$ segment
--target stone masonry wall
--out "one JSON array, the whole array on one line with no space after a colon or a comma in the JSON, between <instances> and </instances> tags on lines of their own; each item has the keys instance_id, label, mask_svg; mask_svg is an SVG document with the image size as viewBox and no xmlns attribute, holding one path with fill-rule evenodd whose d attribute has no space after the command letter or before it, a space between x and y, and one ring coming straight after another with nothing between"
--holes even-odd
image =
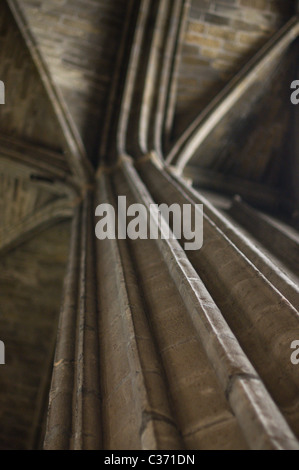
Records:
<instances>
[{"instance_id":1,"label":"stone masonry wall","mask_svg":"<svg viewBox=\"0 0 299 470\"><path fill-rule=\"evenodd\" d=\"M182 61L179 76L176 127L177 132L181 131L200 110L204 108L217 93L242 66L289 17L293 12L295 3L291 0L192 0L184 40Z\"/></svg>"},{"instance_id":2,"label":"stone masonry wall","mask_svg":"<svg viewBox=\"0 0 299 470\"><path fill-rule=\"evenodd\" d=\"M107 99L113 74L124 22L126 16L127 0L21 0L20 5L24 10L31 28L56 84L60 88L83 138L90 155L94 157L100 130L104 120Z\"/></svg>"}]
</instances>

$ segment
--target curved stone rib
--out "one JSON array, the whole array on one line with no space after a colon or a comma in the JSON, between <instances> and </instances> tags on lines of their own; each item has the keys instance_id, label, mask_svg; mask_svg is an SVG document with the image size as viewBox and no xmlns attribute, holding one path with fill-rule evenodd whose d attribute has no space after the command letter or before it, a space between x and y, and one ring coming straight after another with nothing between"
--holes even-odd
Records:
<instances>
[{"instance_id":1,"label":"curved stone rib","mask_svg":"<svg viewBox=\"0 0 299 470\"><path fill-rule=\"evenodd\" d=\"M148 63L143 95L139 125L139 132L142 152L145 154L154 149L161 159L163 154L162 148L163 134L166 115L172 87L172 83L175 78L175 73L173 61L177 48L183 21L183 12L185 8L185 0L173 0L169 2L160 2L159 10L158 14Z\"/></svg>"},{"instance_id":2,"label":"curved stone rib","mask_svg":"<svg viewBox=\"0 0 299 470\"><path fill-rule=\"evenodd\" d=\"M32 34L22 10L17 0L6 0L9 7L15 19L37 69L41 80L49 97L51 103L62 131L68 151L67 155L69 162L71 168L81 184L87 184L93 181L93 170L90 162L87 156L84 145L80 136L77 128L61 94L53 82L51 75Z\"/></svg>"},{"instance_id":3,"label":"curved stone rib","mask_svg":"<svg viewBox=\"0 0 299 470\"><path fill-rule=\"evenodd\" d=\"M140 145L141 154L145 154L149 152L151 125L155 130L155 124L153 121L153 112L155 115L155 105L163 105L162 100L155 104L155 99L158 93L161 67L165 66L165 69L168 69L168 60L165 64L163 50L165 42L165 31L167 31L167 24L171 5L176 5L177 2L167 0L159 3L156 21L148 60L146 68L142 99L140 106L140 116L138 120L138 125L139 129L138 134Z\"/></svg>"},{"instance_id":4,"label":"curved stone rib","mask_svg":"<svg viewBox=\"0 0 299 470\"><path fill-rule=\"evenodd\" d=\"M261 213L250 206L239 198L235 198L229 212L230 215L246 229L251 233L288 267L298 276L299 274L299 237L294 230L290 229L288 231L284 230L267 216Z\"/></svg>"},{"instance_id":5,"label":"curved stone rib","mask_svg":"<svg viewBox=\"0 0 299 470\"><path fill-rule=\"evenodd\" d=\"M192 181L195 188L205 189L210 190L225 194L232 197L237 194L239 195L249 202L266 209L272 209L278 207L283 203L287 206L289 201L281 195L281 193L278 189L272 188L263 184L250 181L234 176L222 174L213 170L200 168L200 172L196 166L189 164L184 170L183 178L190 178ZM175 175L179 176L176 167L168 167Z\"/></svg>"},{"instance_id":6,"label":"curved stone rib","mask_svg":"<svg viewBox=\"0 0 299 470\"><path fill-rule=\"evenodd\" d=\"M148 317L154 339L166 377L168 393L174 408L175 418L186 448L191 449L226 449L246 449L247 445L242 432L219 383L215 372L202 344L197 335L182 297L169 271L169 267L159 250L154 240L133 240L128 242L136 273L145 303ZM119 193L127 196L128 203L144 203L144 200L139 197L120 170L114 176Z\"/></svg>"},{"instance_id":7,"label":"curved stone rib","mask_svg":"<svg viewBox=\"0 0 299 470\"><path fill-rule=\"evenodd\" d=\"M177 92L179 73L181 63L184 38L189 12L191 5L191 0L184 0L181 11L180 16L180 22L177 28L177 35L173 61L171 75L168 87L168 97L167 108L165 111L164 134L162 141L164 145L164 150L170 147L170 141L173 125L176 108Z\"/></svg>"},{"instance_id":8,"label":"curved stone rib","mask_svg":"<svg viewBox=\"0 0 299 470\"><path fill-rule=\"evenodd\" d=\"M74 391L73 433L72 448L76 450L96 450L101 448L102 440L101 418L100 414L101 408L98 332L98 326L96 292L95 251L93 215L93 194L88 192L83 203L81 227L81 258L80 263L78 313L77 322L75 374Z\"/></svg>"},{"instance_id":9,"label":"curved stone rib","mask_svg":"<svg viewBox=\"0 0 299 470\"><path fill-rule=\"evenodd\" d=\"M241 99L243 95L256 80L259 75L272 63L280 57L287 48L297 37L299 33L299 26L298 17L295 16L277 33L266 44L246 65L217 96L211 102L208 106L194 121L175 144L166 158L167 163L177 166L177 171L181 173L186 165L190 160L209 134L234 105Z\"/></svg>"},{"instance_id":10,"label":"curved stone rib","mask_svg":"<svg viewBox=\"0 0 299 470\"><path fill-rule=\"evenodd\" d=\"M131 49L130 57L127 68L124 88L122 96L120 111L120 117L117 124L117 135L116 139L117 151L117 155L122 155L127 153L127 135L130 117L130 110L134 95L138 73L138 69L140 65L140 55L141 45L144 40L146 32L146 25L147 23L151 5L149 0L142 0L138 14L133 43Z\"/></svg>"},{"instance_id":11,"label":"curved stone rib","mask_svg":"<svg viewBox=\"0 0 299 470\"><path fill-rule=\"evenodd\" d=\"M116 62L114 74L107 105L106 113L106 117L101 137L99 152L99 165L112 164L117 160L117 147L116 143L117 139L117 127L119 123L120 109L122 105L121 98L123 91L123 71L127 66L128 56L130 56L131 36L131 31L135 31L136 21L136 12L139 8L139 0L129 0L128 2L126 18L121 40L119 46L119 50Z\"/></svg>"},{"instance_id":12,"label":"curved stone rib","mask_svg":"<svg viewBox=\"0 0 299 470\"><path fill-rule=\"evenodd\" d=\"M82 205L76 208L75 215L73 221L69 261L67 269L57 342L50 397L49 411L45 441L45 449L56 450L96 450L101 448L101 423L100 414L101 408L99 378L98 332L96 307L93 239L92 210L92 195L88 192Z\"/></svg>"},{"instance_id":13,"label":"curved stone rib","mask_svg":"<svg viewBox=\"0 0 299 470\"><path fill-rule=\"evenodd\" d=\"M81 214L82 206L76 208L72 224L70 249L67 269L64 286L63 299L61 310L58 332L56 349L50 396L47 427L44 445L45 450L69 450L71 445L73 414L73 408L72 404L73 400L74 376L75 362L75 349L77 305L78 295L78 274L80 267L80 235Z\"/></svg>"},{"instance_id":14,"label":"curved stone rib","mask_svg":"<svg viewBox=\"0 0 299 470\"><path fill-rule=\"evenodd\" d=\"M298 397L299 379L296 369L292 364L290 358L290 344L299 337L299 313L281 294L256 268L239 250L213 222L206 214L204 220L204 246L198 251L188 252L187 255L239 342L244 351L262 378L273 398L289 422L296 435L299 435L299 408ZM181 187L170 176L154 167L152 163L148 163L139 168L143 179L150 186L152 194L156 202L177 203L182 204L194 202ZM276 388L278 377L280 381L280 387Z\"/></svg>"},{"instance_id":15,"label":"curved stone rib","mask_svg":"<svg viewBox=\"0 0 299 470\"><path fill-rule=\"evenodd\" d=\"M204 221L205 244L200 251L186 254L176 240L103 240L96 243L96 260L93 256L92 195L86 194L83 209L77 209L74 222L72 243L52 386L46 448L166 449L200 448L299 449L299 444L289 425L299 437L299 379L287 356L291 342L299 333L299 316L297 311L240 249L241 245L229 238L226 224L218 227L213 214L205 214ZM148 208L152 201L195 205L196 199L162 167L158 169L144 159L139 168L144 185L131 163L122 157L131 151L136 160L153 147L160 152L161 124L167 119L166 100L159 101L159 93L165 93L167 78L171 76L173 61L167 58L167 70L162 71L161 66L168 53L177 46L173 34L180 23L174 16L168 24L167 14L182 11L182 0L161 2L142 0L135 19L136 28L125 81L115 93L123 96L119 114L111 124L117 137L110 140L114 157L122 156L114 169L100 172L97 187L97 203L110 203L116 210L116 196L126 195L130 203L142 203ZM290 30L281 32L279 48L286 47L298 25L289 23ZM95 264L97 271L97 284L93 284ZM163 45L163 52L159 58L159 48ZM157 28L149 27L152 20ZM133 101L136 112L131 111Z\"/></svg>"},{"instance_id":16,"label":"curved stone rib","mask_svg":"<svg viewBox=\"0 0 299 470\"><path fill-rule=\"evenodd\" d=\"M6 157L0 156L0 172L5 175L9 175L13 178L19 178L32 186L42 189L59 197L66 197L71 198L77 195L77 189L72 180L64 177L61 178L53 175L54 174L41 169L37 170L30 158L26 159L26 162L20 160L16 160Z\"/></svg>"},{"instance_id":17,"label":"curved stone rib","mask_svg":"<svg viewBox=\"0 0 299 470\"><path fill-rule=\"evenodd\" d=\"M182 18L185 7L185 0L154 2L150 4L147 0L143 0L140 7L130 58L127 68L127 72L123 94L118 126L117 141L118 155L124 155L132 152L136 158L141 156L153 149L162 157L162 140L167 111L167 107L175 78L175 66L173 62L174 54L177 49L183 23ZM134 100L134 113L131 104ZM154 20L154 28L151 26Z\"/></svg>"},{"instance_id":18,"label":"curved stone rib","mask_svg":"<svg viewBox=\"0 0 299 470\"><path fill-rule=\"evenodd\" d=\"M124 448L129 449L182 449L182 443L174 422L168 398L168 394L159 360L146 315L144 304L141 297L135 271L126 241L104 240L97 243L98 275L99 288L98 292L100 347L102 382L104 445L106 449ZM98 182L98 201L116 206L109 177L102 174Z\"/></svg>"},{"instance_id":19,"label":"curved stone rib","mask_svg":"<svg viewBox=\"0 0 299 470\"><path fill-rule=\"evenodd\" d=\"M68 219L73 216L73 208L70 201L67 199L60 199L49 203L35 212L31 216L27 216L24 220L9 229L6 228L0 231L0 249L1 255L17 247L39 232L45 229L61 220Z\"/></svg>"}]
</instances>

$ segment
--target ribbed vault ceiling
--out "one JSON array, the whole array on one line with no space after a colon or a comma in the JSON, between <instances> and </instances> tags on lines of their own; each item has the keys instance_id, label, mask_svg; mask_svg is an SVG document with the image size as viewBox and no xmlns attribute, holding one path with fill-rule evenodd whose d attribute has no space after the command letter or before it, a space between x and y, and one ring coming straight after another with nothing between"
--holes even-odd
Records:
<instances>
[{"instance_id":1,"label":"ribbed vault ceiling","mask_svg":"<svg viewBox=\"0 0 299 470\"><path fill-rule=\"evenodd\" d=\"M0 5L0 79L6 82L6 105L0 107L0 134L2 153L0 151L0 236L53 202L64 200L66 195L50 187L55 178L64 181L71 176L69 149L54 111L29 52L6 3L2 1ZM54 84L62 95L72 118L86 147L89 159L95 161L102 130L104 126L109 93L114 73L129 0L20 0L20 4ZM264 1L266 10L253 7L256 2L241 0L236 8L231 1L192 0L186 14L186 21L181 47L182 56L178 68L174 124L171 136L174 142L193 119L242 66L246 60L256 52L290 15L293 1ZM189 176L212 172L212 181L216 173L224 178L233 177L259 184L263 187L280 188L290 199L298 195L298 181L291 173L293 154L288 151L288 142L295 134L293 108L283 106L288 97L289 83L297 75L293 65L298 50L292 49L277 67L272 77L259 84L259 90L251 90L251 96L259 96L259 100L247 97L246 106L234 110L214 133L190 163ZM1 266L7 271L0 281L7 294L4 300L7 307L4 312L8 338L13 336L13 330L21 331L27 320L26 311L32 314L32 339L20 335L24 348L24 368L21 359L14 364L26 386L26 370L30 370L30 358L25 357L31 346L43 352L44 356L35 364L39 377L43 368L43 358L49 360L42 336L53 335L53 326L49 320L56 318L59 295L67 248L68 224L63 228L45 232L29 244L20 248L12 259L6 257ZM20 161L7 164L10 156L3 154L3 147L12 147L11 143L23 146L18 158L26 160L24 145L33 146L33 158L48 170L52 167L53 173L42 182L30 168L24 171ZM34 437L25 435L22 423L18 442L25 447L31 445ZM41 392L39 383L25 396L24 405ZM48 305L40 325L41 336L34 326L44 304ZM13 312L12 298L16 292L20 297L17 304L18 312ZM20 388L9 404L11 410L22 392ZM46 298L39 294L32 304L32 300L41 285ZM49 278L39 278L39 272L49 271ZM0 447L6 445L5 437L0 435ZM12 385L8 376L6 386L9 391ZM8 427L14 434L14 423L8 423ZM29 292L26 283L32 282ZM29 269L31 263L35 272Z\"/></svg>"},{"instance_id":2,"label":"ribbed vault ceiling","mask_svg":"<svg viewBox=\"0 0 299 470\"><path fill-rule=\"evenodd\" d=\"M37 1L26 0L19 2L25 13L41 51L49 68L54 81L61 91L84 140L90 156L95 155L100 130L103 126L106 106L124 23L128 4L127 0L115 0L111 1L101 0L74 0L56 1L41 0Z\"/></svg>"}]
</instances>

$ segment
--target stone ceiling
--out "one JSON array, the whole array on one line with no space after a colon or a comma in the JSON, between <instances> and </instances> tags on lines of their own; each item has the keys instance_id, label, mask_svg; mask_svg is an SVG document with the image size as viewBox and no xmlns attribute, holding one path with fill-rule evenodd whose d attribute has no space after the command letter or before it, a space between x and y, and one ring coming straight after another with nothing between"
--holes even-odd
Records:
<instances>
[{"instance_id":1,"label":"stone ceiling","mask_svg":"<svg viewBox=\"0 0 299 470\"><path fill-rule=\"evenodd\" d=\"M233 0L191 0L191 6L189 11L183 43L181 67L179 73L178 91L175 128L175 133L180 133L193 119L240 69L246 62L293 13L294 4L293 0L282 0L274 1L270 0L260 1L243 0L239 1Z\"/></svg>"},{"instance_id":2,"label":"stone ceiling","mask_svg":"<svg viewBox=\"0 0 299 470\"><path fill-rule=\"evenodd\" d=\"M24 0L19 3L23 8L41 51L45 59L55 83L61 91L82 136L91 158L96 154L100 131L103 125L107 100L114 69L128 2L124 0L115 0L111 1L101 0Z\"/></svg>"},{"instance_id":3,"label":"stone ceiling","mask_svg":"<svg viewBox=\"0 0 299 470\"><path fill-rule=\"evenodd\" d=\"M51 360L53 347L52 340L55 334L64 268L67 255L69 228L68 223L49 229L1 260L0 288L2 292L0 301L1 339L22 345L22 358L16 349L12 351L13 371L1 378L0 389L7 391L6 395L0 395L0 416L8 436L0 435L0 448L8 447L9 433L16 437L13 445L24 448L37 445L34 432L42 425L42 409L36 410L32 403L42 392L47 377L43 376L43 367ZM84 142L90 159L96 161L98 145L105 120L107 101L112 80L129 0L23 0L18 3L23 10L54 84L62 95ZM293 1L266 0L261 2L226 0L191 0L182 47L182 58L178 73L177 96L172 138L176 138L244 63L289 16ZM0 79L6 82L6 105L0 108L0 128L1 148L12 140L34 146L36 159L47 163L63 179L71 174L64 137L48 97L15 22L5 2L0 2ZM31 172L22 172L19 166L13 168L0 156L0 198L1 230L9 230L41 209L66 195L53 193L49 185L34 184ZM30 355L30 347L40 356L36 362ZM28 425L34 418L35 427L28 436ZM21 413L17 406L28 409L20 422ZM283 116L285 123L289 122L290 115ZM40 156L47 150L47 159ZM235 162L236 171L243 171ZM269 126L273 117L268 114ZM20 385L15 387L16 376ZM243 159L250 164L250 158Z\"/></svg>"}]
</instances>

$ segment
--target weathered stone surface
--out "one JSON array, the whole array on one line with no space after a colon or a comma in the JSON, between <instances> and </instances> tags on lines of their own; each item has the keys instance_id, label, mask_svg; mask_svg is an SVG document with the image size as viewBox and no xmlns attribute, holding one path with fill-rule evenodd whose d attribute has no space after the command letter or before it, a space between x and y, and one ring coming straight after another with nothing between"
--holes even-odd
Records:
<instances>
[{"instance_id":1,"label":"weathered stone surface","mask_svg":"<svg viewBox=\"0 0 299 470\"><path fill-rule=\"evenodd\" d=\"M15 251L1 259L0 288L1 292L0 307L0 322L1 338L6 346L6 366L1 366L0 375L0 413L1 419L0 448L4 450L11 449L29 449L41 447L47 409L49 382L50 380L60 306L62 285L67 257L69 238L69 223L63 223L38 236Z\"/></svg>"},{"instance_id":2,"label":"weathered stone surface","mask_svg":"<svg viewBox=\"0 0 299 470\"><path fill-rule=\"evenodd\" d=\"M176 132L179 134L199 111L204 108L217 93L264 43L287 18L293 13L293 2L288 0L272 1L265 0L247 1L212 1L192 0L187 22L186 32L183 41L183 51L179 75L178 88L178 96L176 112ZM191 86L190 79L194 81ZM204 58L205 63L201 63Z\"/></svg>"},{"instance_id":3,"label":"weathered stone surface","mask_svg":"<svg viewBox=\"0 0 299 470\"><path fill-rule=\"evenodd\" d=\"M92 159L96 159L99 140L99 133L104 125L107 99L117 57L119 43L121 39L122 27L125 19L127 4L125 0L104 1L80 0L54 1L42 0L34 1L27 0L19 2L26 14L30 25L56 84L61 91L66 101Z\"/></svg>"},{"instance_id":4,"label":"weathered stone surface","mask_svg":"<svg viewBox=\"0 0 299 470\"><path fill-rule=\"evenodd\" d=\"M35 142L26 142L20 127L11 138L0 136L1 174L5 240L14 231L19 243L35 235L31 242L1 260L4 268L0 278L5 290L3 328L5 343L14 345L12 367L0 368L0 415L4 426L0 433L0 448L34 448L42 441L45 404L49 401L44 447L51 450L132 449L169 450L190 449L299 449L298 372L291 360L290 344L299 337L298 288L296 277L284 272L273 255L282 241L288 253L284 260L297 273L292 254L299 242L277 222L249 207L240 215L241 200L236 200L228 216L223 205L220 212L180 177L182 152L190 145L196 158L205 149L195 140L202 127L195 119L188 134L177 140L178 157L173 168L165 162L165 152L175 135L172 122L176 109L187 125L193 110L180 111L193 94L199 76L203 100L210 100L211 87L223 85L239 64L276 30L274 38L231 84L212 110L206 107L215 147L204 155L206 165L204 177L209 189L243 188L250 200L274 209L281 194L289 201L287 216L295 206L297 192L286 190L287 172L279 189L277 182L281 168L272 150L286 138L286 128L292 113L285 111L280 94L290 75L293 54L282 55L298 35L298 21L294 16L282 30L277 27L290 15L289 2L225 0L188 2L183 0L73 1L24 0L29 30L14 0L8 0L31 54L37 87L43 82L64 144L56 150L44 140L42 149ZM158 240L96 239L94 209L100 203L110 203L118 213L117 196L126 195L129 204L144 204L149 221L157 225L157 216L149 211L151 203L190 204L193 219L200 203L204 203L204 244L200 250L185 251L185 241L160 237L169 222L163 221ZM235 83L244 88L239 105L249 115L253 109L257 126L244 126L242 156L236 148L239 127L233 119L233 133L214 123L224 113L235 116L240 112ZM48 215L53 224L56 218L48 209L65 201L70 211L62 215L73 218L70 240L67 244L68 224L59 225L36 238L37 227L32 228L32 219ZM271 81L272 102L261 84L265 67L285 78L279 86ZM273 134L262 131L263 143L258 128L262 121L261 110L265 110L269 124L279 115L284 125L274 126ZM66 244L69 249L54 360L53 355L63 268L66 260ZM244 223L253 235L249 237L232 218ZM92 168L81 139L87 144L89 156L97 155ZM209 187L214 175L211 161L219 171L213 188ZM246 93L256 92L256 100L245 100ZM19 119L18 113L12 113L11 126ZM227 158L217 152L217 140ZM254 243L255 234L266 247ZM39 184L37 192L32 190L33 182ZM36 47L31 28L41 49ZM8 40L4 57L12 44ZM191 170L200 166L192 161Z\"/></svg>"}]
</instances>

